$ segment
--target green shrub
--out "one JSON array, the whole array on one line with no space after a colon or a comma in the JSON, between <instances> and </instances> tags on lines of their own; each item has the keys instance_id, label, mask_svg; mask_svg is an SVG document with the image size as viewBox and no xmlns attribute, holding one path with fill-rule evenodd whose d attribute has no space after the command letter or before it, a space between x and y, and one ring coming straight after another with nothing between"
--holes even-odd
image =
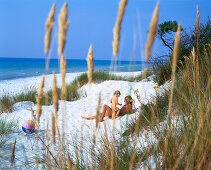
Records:
<instances>
[{"instance_id":1,"label":"green shrub","mask_svg":"<svg viewBox=\"0 0 211 170\"><path fill-rule=\"evenodd\" d=\"M171 78L171 67L170 63L166 62L165 63L161 62L160 62L156 64L157 65L153 67L157 68L155 70L155 76L153 80L155 80L153 81L159 84L157 85L161 85L163 84Z\"/></svg>"}]
</instances>

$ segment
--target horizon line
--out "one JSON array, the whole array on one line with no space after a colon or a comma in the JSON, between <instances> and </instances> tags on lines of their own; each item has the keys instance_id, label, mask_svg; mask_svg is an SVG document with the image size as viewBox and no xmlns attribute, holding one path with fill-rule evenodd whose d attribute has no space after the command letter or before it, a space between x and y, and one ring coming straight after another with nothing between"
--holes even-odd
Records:
<instances>
[{"instance_id":1,"label":"horizon line","mask_svg":"<svg viewBox=\"0 0 211 170\"><path fill-rule=\"evenodd\" d=\"M132 60L134 61L126 60L112 60L98 59L94 59L94 61L117 61L117 62L121 61L132 62L137 62L135 61L142 62L146 62L148 61L142 60L134 60L136 61ZM24 57L0 57L1 60L1 58L16 59L35 59L46 60L46 58L38 58ZM82 59L70 58L66 58L66 60L83 60L84 61L85 60L86 62L86 59ZM51 58L48 60L52 60L50 59L55 60L59 60L59 58Z\"/></svg>"}]
</instances>

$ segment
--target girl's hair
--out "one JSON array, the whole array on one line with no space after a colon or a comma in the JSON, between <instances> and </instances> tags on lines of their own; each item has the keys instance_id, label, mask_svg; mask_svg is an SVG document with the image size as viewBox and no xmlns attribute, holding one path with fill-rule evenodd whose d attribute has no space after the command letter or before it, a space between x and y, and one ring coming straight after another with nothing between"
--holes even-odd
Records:
<instances>
[{"instance_id":1,"label":"girl's hair","mask_svg":"<svg viewBox=\"0 0 211 170\"><path fill-rule=\"evenodd\" d=\"M114 95L117 94L121 95L120 91L118 90L117 89L114 93Z\"/></svg>"},{"instance_id":2,"label":"girl's hair","mask_svg":"<svg viewBox=\"0 0 211 170\"><path fill-rule=\"evenodd\" d=\"M126 98L128 98L127 103L127 104L131 104L132 105L133 104L133 100L131 96L129 95L127 96L126 96L124 101L126 102Z\"/></svg>"}]
</instances>

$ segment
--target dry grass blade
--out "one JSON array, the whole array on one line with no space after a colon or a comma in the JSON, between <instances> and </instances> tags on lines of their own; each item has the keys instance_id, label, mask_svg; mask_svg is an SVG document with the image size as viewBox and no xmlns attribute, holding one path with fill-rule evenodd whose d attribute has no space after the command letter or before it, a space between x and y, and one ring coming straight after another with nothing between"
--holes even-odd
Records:
<instances>
[{"instance_id":1,"label":"dry grass blade","mask_svg":"<svg viewBox=\"0 0 211 170\"><path fill-rule=\"evenodd\" d=\"M197 55L196 66L197 80L197 84L199 84L199 43L200 31L199 33L200 29L199 21L200 17L199 12L199 8L197 4L197 15L196 24L196 28L195 33L196 31L197 46Z\"/></svg>"},{"instance_id":2,"label":"dry grass blade","mask_svg":"<svg viewBox=\"0 0 211 170\"><path fill-rule=\"evenodd\" d=\"M177 32L175 36L175 43L173 51L173 58L172 67L173 75L175 73L176 69L177 61L179 54L180 48L181 34L181 24L179 24L178 27Z\"/></svg>"},{"instance_id":3,"label":"dry grass blade","mask_svg":"<svg viewBox=\"0 0 211 170\"><path fill-rule=\"evenodd\" d=\"M54 109L54 113L56 114L57 117L58 105L58 97L57 86L55 72L54 70L53 75L53 80L52 95L52 100Z\"/></svg>"},{"instance_id":4,"label":"dry grass blade","mask_svg":"<svg viewBox=\"0 0 211 170\"><path fill-rule=\"evenodd\" d=\"M61 93L61 97L64 101L66 98L67 93L66 86L66 80L65 82L66 74L66 63L64 55L62 54L60 62L60 70L62 78L62 84Z\"/></svg>"},{"instance_id":5,"label":"dry grass blade","mask_svg":"<svg viewBox=\"0 0 211 170\"><path fill-rule=\"evenodd\" d=\"M68 170L70 170L72 169L72 162L70 158L69 153L66 155L68 155L67 164L68 168L67 166Z\"/></svg>"},{"instance_id":6,"label":"dry grass blade","mask_svg":"<svg viewBox=\"0 0 211 170\"><path fill-rule=\"evenodd\" d=\"M54 116L54 120L55 118L54 123L52 119L52 124L53 124L55 125L57 129L58 135L60 138L60 134L58 124L58 118L57 114L58 110L58 97L57 86L55 72L53 72L53 83L52 94L52 98L54 110L55 115Z\"/></svg>"},{"instance_id":7,"label":"dry grass blade","mask_svg":"<svg viewBox=\"0 0 211 170\"><path fill-rule=\"evenodd\" d=\"M96 118L96 129L98 127L99 121L99 117L101 105L101 94L100 92L98 99L97 111Z\"/></svg>"},{"instance_id":8,"label":"dry grass blade","mask_svg":"<svg viewBox=\"0 0 211 170\"><path fill-rule=\"evenodd\" d=\"M61 97L64 101L66 98L66 84L65 80L66 74L66 63L63 51L66 40L66 34L69 23L67 20L68 11L67 7L67 3L66 1L60 12L59 17L59 46L58 51L61 56L60 65L60 70L62 77L62 90Z\"/></svg>"},{"instance_id":9,"label":"dry grass blade","mask_svg":"<svg viewBox=\"0 0 211 170\"><path fill-rule=\"evenodd\" d=\"M93 57L93 51L92 46L91 44L88 52L87 61L88 68L87 75L89 84L90 83L92 82L92 76L94 68Z\"/></svg>"},{"instance_id":10,"label":"dry grass blade","mask_svg":"<svg viewBox=\"0 0 211 170\"><path fill-rule=\"evenodd\" d=\"M37 115L36 119L38 122L38 124L42 113L42 106L43 94L44 80L44 76L42 76L42 78L38 91L38 96L36 98L37 105L36 108L36 117Z\"/></svg>"},{"instance_id":11,"label":"dry grass blade","mask_svg":"<svg viewBox=\"0 0 211 170\"><path fill-rule=\"evenodd\" d=\"M199 8L197 4L197 13L196 26L196 33L197 39L198 41L199 31L200 27L199 22L200 17L199 12Z\"/></svg>"},{"instance_id":12,"label":"dry grass blade","mask_svg":"<svg viewBox=\"0 0 211 170\"><path fill-rule=\"evenodd\" d=\"M134 164L134 162L136 154L135 148L133 148L132 156L130 161L129 170L133 170Z\"/></svg>"},{"instance_id":13,"label":"dry grass blade","mask_svg":"<svg viewBox=\"0 0 211 170\"><path fill-rule=\"evenodd\" d=\"M13 148L11 158L11 170L14 162L15 156L15 150L16 142L16 138L13 146Z\"/></svg>"},{"instance_id":14,"label":"dry grass blade","mask_svg":"<svg viewBox=\"0 0 211 170\"><path fill-rule=\"evenodd\" d=\"M47 141L46 145L49 146L50 137L49 132L49 121L47 118L46 129L46 143ZM47 153L46 159L48 163L50 161L50 155L48 150L46 150L46 155ZM47 163L48 168L50 169L49 163L48 165Z\"/></svg>"},{"instance_id":15,"label":"dry grass blade","mask_svg":"<svg viewBox=\"0 0 211 170\"><path fill-rule=\"evenodd\" d=\"M67 21L68 10L67 7L68 5L66 1L60 12L59 17L59 34L58 39L59 37L59 43L58 52L61 56L63 53L63 51L66 40L66 33L68 28L69 22L70 21Z\"/></svg>"},{"instance_id":16,"label":"dry grass blade","mask_svg":"<svg viewBox=\"0 0 211 170\"><path fill-rule=\"evenodd\" d=\"M193 63L193 64L195 68L196 55L194 46L192 51L191 51Z\"/></svg>"},{"instance_id":17,"label":"dry grass blade","mask_svg":"<svg viewBox=\"0 0 211 170\"><path fill-rule=\"evenodd\" d=\"M155 36L156 36L157 25L159 16L158 15L160 3L158 2L154 11L151 22L150 27L150 29L148 33L148 38L146 46L145 55L146 61L148 61L148 58L149 60L151 54L151 50Z\"/></svg>"},{"instance_id":18,"label":"dry grass blade","mask_svg":"<svg viewBox=\"0 0 211 170\"><path fill-rule=\"evenodd\" d=\"M127 0L121 0L119 4L118 16L116 21L115 26L113 30L114 38L112 45L113 45L113 55L116 56L117 56L119 46L120 36L121 27L121 23L123 19L124 14L127 3Z\"/></svg>"},{"instance_id":19,"label":"dry grass blade","mask_svg":"<svg viewBox=\"0 0 211 170\"><path fill-rule=\"evenodd\" d=\"M52 114L52 129L53 141L54 145L56 142L55 137L56 133L55 126L55 117L53 113Z\"/></svg>"},{"instance_id":20,"label":"dry grass blade","mask_svg":"<svg viewBox=\"0 0 211 170\"><path fill-rule=\"evenodd\" d=\"M175 43L173 51L172 68L171 83L171 89L169 101L169 113L171 113L172 102L173 94L174 87L175 75L177 63L177 58L178 60L180 46L181 36L181 24L179 24L178 27L177 32L175 36Z\"/></svg>"},{"instance_id":21,"label":"dry grass blade","mask_svg":"<svg viewBox=\"0 0 211 170\"><path fill-rule=\"evenodd\" d=\"M194 46L192 52L191 50L192 58L193 62L192 60L193 64L194 68L193 67L194 71L193 69L193 75L194 87L195 89L195 82L196 84L195 80L196 78L194 77L196 77L195 73L197 72L195 72L196 64L195 66L196 58L195 49Z\"/></svg>"},{"instance_id":22,"label":"dry grass blade","mask_svg":"<svg viewBox=\"0 0 211 170\"><path fill-rule=\"evenodd\" d=\"M32 114L32 116L36 124L36 114L35 114L33 109L32 108L31 106L30 110Z\"/></svg>"},{"instance_id":23,"label":"dry grass blade","mask_svg":"<svg viewBox=\"0 0 211 170\"><path fill-rule=\"evenodd\" d=\"M45 54L47 55L49 51L51 38L51 35L54 22L54 17L56 4L54 3L52 7L48 17L45 24L45 28L46 32L45 37Z\"/></svg>"}]
</instances>

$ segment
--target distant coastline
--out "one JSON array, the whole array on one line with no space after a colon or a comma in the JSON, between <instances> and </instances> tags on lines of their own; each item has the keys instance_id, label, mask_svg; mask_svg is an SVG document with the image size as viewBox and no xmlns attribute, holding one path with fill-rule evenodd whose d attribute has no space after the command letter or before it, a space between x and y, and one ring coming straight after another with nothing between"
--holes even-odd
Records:
<instances>
[{"instance_id":1,"label":"distant coastline","mask_svg":"<svg viewBox=\"0 0 211 170\"><path fill-rule=\"evenodd\" d=\"M6 58L0 57L0 81L5 80L9 80L28 77L39 76L46 73L45 66L45 59L31 58ZM122 72L127 72L142 71L146 68L150 68L151 67L150 63L147 63L143 61L116 61L116 66L113 61L111 65L111 60L95 60L94 63L95 65L94 69L97 70L113 71ZM67 59L67 73L74 73L83 72L87 71L87 64L86 60L78 59ZM50 59L49 65L49 69L48 73L50 74L55 70L56 73L59 73L59 60L57 59Z\"/></svg>"}]
</instances>

